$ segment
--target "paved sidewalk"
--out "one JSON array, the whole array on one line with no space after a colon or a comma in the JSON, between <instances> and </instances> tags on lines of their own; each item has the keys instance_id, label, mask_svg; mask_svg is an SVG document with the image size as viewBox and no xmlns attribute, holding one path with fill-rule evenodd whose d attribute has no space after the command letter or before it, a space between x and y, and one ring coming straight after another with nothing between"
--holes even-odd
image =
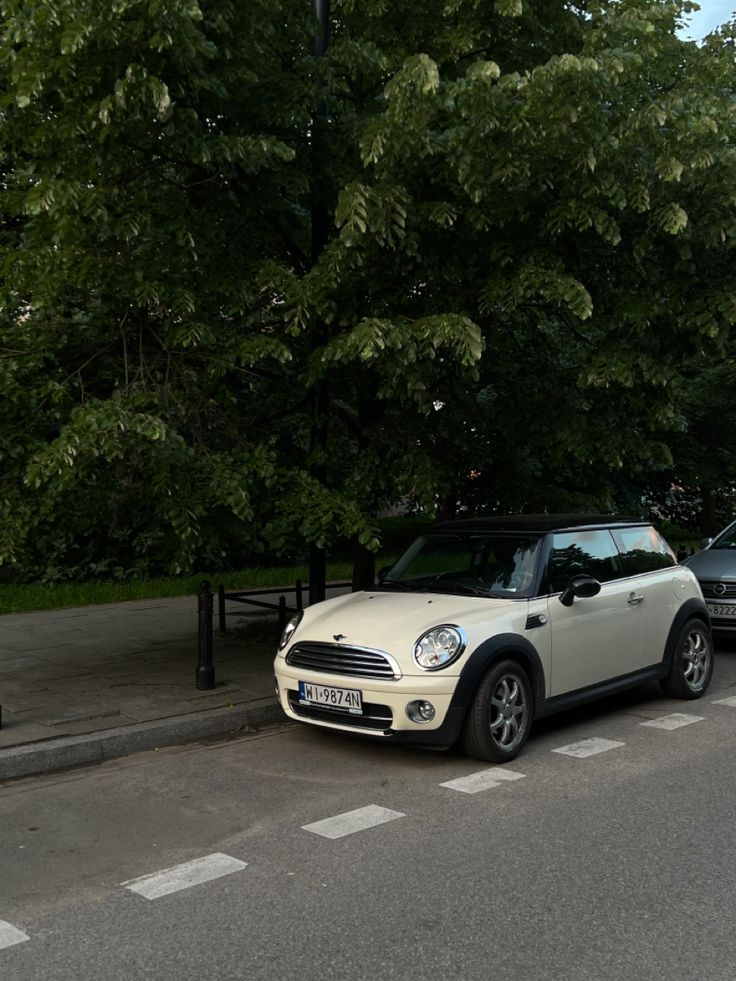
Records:
<instances>
[{"instance_id":1,"label":"paved sidewalk","mask_svg":"<svg viewBox=\"0 0 736 981\"><path fill-rule=\"evenodd\" d=\"M197 660L197 598L191 596L0 616L0 705L3 709L0 736L0 780L106 759L131 752L285 719L275 700L272 665L277 639L276 617L229 602L228 634L214 639L215 690L200 693L194 685Z\"/></svg>"}]
</instances>

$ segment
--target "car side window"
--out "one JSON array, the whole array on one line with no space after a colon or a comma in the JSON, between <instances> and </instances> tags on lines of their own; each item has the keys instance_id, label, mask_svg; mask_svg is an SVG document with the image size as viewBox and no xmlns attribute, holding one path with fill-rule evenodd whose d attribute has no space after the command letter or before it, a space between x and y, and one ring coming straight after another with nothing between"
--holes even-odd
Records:
<instances>
[{"instance_id":1,"label":"car side window","mask_svg":"<svg viewBox=\"0 0 736 981\"><path fill-rule=\"evenodd\" d=\"M676 566L677 561L670 548L655 528L648 526L613 530L613 536L621 554L625 575L636 575Z\"/></svg>"},{"instance_id":2,"label":"car side window","mask_svg":"<svg viewBox=\"0 0 736 981\"><path fill-rule=\"evenodd\" d=\"M606 530L554 534L548 570L548 588L551 593L562 592L571 578L577 575L589 575L602 583L620 578L624 575L621 559L616 545L610 532Z\"/></svg>"}]
</instances>

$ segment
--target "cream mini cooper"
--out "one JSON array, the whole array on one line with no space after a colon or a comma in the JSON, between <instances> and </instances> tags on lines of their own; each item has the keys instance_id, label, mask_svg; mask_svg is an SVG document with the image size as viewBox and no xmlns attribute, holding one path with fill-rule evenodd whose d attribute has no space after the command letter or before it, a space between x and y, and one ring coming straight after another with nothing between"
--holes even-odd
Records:
<instances>
[{"instance_id":1,"label":"cream mini cooper","mask_svg":"<svg viewBox=\"0 0 736 981\"><path fill-rule=\"evenodd\" d=\"M601 516L516 516L440 523L421 535L391 569L382 571L377 588L320 602L294 617L283 632L275 662L277 693L284 711L290 718L326 728L446 748L460 738L467 754L498 764L513 759L523 747L533 720L572 705L657 679L668 695L686 699L698 698L707 690L714 667L709 616L695 574L679 564L660 534L646 522Z\"/></svg>"}]
</instances>

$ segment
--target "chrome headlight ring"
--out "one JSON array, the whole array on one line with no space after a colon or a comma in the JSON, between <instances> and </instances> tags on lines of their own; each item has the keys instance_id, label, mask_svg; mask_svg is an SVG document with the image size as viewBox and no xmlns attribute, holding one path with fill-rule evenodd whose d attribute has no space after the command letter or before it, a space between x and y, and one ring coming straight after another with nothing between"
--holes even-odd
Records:
<instances>
[{"instance_id":1,"label":"chrome headlight ring","mask_svg":"<svg viewBox=\"0 0 736 981\"><path fill-rule=\"evenodd\" d=\"M289 620L284 629L281 636L278 647L279 652L284 650L298 627L303 617L304 613L303 611L299 611Z\"/></svg>"},{"instance_id":2,"label":"chrome headlight ring","mask_svg":"<svg viewBox=\"0 0 736 981\"><path fill-rule=\"evenodd\" d=\"M467 647L467 635L462 628L454 624L440 624L427 631L419 637L414 646L413 653L414 662L422 671L437 671L445 668L458 659Z\"/></svg>"}]
</instances>

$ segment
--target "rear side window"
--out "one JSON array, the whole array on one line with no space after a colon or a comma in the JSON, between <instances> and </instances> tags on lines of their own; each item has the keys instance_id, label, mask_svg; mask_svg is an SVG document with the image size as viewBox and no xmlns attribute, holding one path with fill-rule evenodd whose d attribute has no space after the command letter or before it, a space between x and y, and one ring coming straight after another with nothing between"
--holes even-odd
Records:
<instances>
[{"instance_id":1,"label":"rear side window","mask_svg":"<svg viewBox=\"0 0 736 981\"><path fill-rule=\"evenodd\" d=\"M613 530L613 535L621 554L625 575L634 575L646 573L672 567L677 564L676 559L668 545L657 531L652 526Z\"/></svg>"},{"instance_id":2,"label":"rear side window","mask_svg":"<svg viewBox=\"0 0 736 981\"><path fill-rule=\"evenodd\" d=\"M555 593L563 591L572 577L583 574L591 576L602 583L624 577L623 567L618 550L610 532L606 530L554 534L548 576L549 592Z\"/></svg>"}]
</instances>

